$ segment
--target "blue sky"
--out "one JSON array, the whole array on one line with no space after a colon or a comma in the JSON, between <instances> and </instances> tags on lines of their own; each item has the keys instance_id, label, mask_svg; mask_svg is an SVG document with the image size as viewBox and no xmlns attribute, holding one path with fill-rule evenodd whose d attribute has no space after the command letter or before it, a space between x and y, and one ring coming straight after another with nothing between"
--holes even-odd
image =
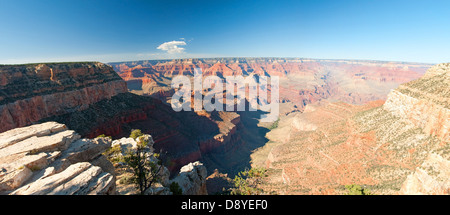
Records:
<instances>
[{"instance_id":1,"label":"blue sky","mask_svg":"<svg viewBox=\"0 0 450 215\"><path fill-rule=\"evenodd\" d=\"M155 1L77 0L0 0L0 64L58 61L97 61L106 62L153 59L215 57L296 57L330 59L358 59L404 61L431 63L450 62L450 1L428 0L419 1L409 0L339 0L279 1L247 0L173 1L167 0Z\"/></svg>"}]
</instances>

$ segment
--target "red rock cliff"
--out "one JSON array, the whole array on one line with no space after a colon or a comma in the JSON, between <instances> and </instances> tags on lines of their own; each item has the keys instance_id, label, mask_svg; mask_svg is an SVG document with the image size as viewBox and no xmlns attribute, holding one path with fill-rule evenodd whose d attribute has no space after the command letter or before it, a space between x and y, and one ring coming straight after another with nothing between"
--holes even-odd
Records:
<instances>
[{"instance_id":1,"label":"red rock cliff","mask_svg":"<svg viewBox=\"0 0 450 215\"><path fill-rule=\"evenodd\" d=\"M114 71L110 66L100 63L92 62L90 63L51 63L20 65L8 65L0 66L0 122L0 132L6 131L14 128L29 125L44 118L76 111L86 109L92 104L104 99L108 99L120 93L128 92L126 84Z\"/></svg>"}]
</instances>

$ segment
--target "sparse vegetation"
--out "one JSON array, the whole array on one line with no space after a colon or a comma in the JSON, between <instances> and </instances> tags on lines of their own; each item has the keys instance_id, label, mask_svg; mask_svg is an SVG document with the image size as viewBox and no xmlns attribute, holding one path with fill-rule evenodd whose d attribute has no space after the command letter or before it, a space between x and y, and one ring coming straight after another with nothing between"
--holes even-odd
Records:
<instances>
[{"instance_id":1,"label":"sparse vegetation","mask_svg":"<svg viewBox=\"0 0 450 215\"><path fill-rule=\"evenodd\" d=\"M132 130L132 131L130 135L130 138L132 138L136 140L137 138L143 136L143 132L142 134L141 130L137 129L136 129Z\"/></svg>"},{"instance_id":2,"label":"sparse vegetation","mask_svg":"<svg viewBox=\"0 0 450 215\"><path fill-rule=\"evenodd\" d=\"M119 181L119 184L125 184L123 185L132 184L133 182L133 180L131 176L129 175L124 175L119 179L118 183Z\"/></svg>"},{"instance_id":3,"label":"sparse vegetation","mask_svg":"<svg viewBox=\"0 0 450 215\"><path fill-rule=\"evenodd\" d=\"M174 195L182 195L182 190L178 183L174 182L173 181L170 185L169 190L170 188L170 190L173 194Z\"/></svg>"},{"instance_id":4,"label":"sparse vegetation","mask_svg":"<svg viewBox=\"0 0 450 215\"><path fill-rule=\"evenodd\" d=\"M112 164L116 164L121 162L125 162L123 155L122 157L121 149L120 145L115 145L104 152L103 155L107 157L107 158Z\"/></svg>"},{"instance_id":5,"label":"sparse vegetation","mask_svg":"<svg viewBox=\"0 0 450 215\"><path fill-rule=\"evenodd\" d=\"M144 194L147 189L151 187L152 183L159 181L159 176L158 174L163 166L157 164L161 161L152 161L154 160L149 158L152 156L147 147L149 140L145 138L144 134L139 130L133 130L129 136L133 138L137 141L137 146L135 150L129 150L127 154L124 156L124 160L128 167L130 167L133 171L133 175L131 179L136 185L140 192L140 194Z\"/></svg>"},{"instance_id":6,"label":"sparse vegetation","mask_svg":"<svg viewBox=\"0 0 450 215\"><path fill-rule=\"evenodd\" d=\"M106 138L104 137L111 139L113 138L111 136L107 136L104 134L100 134L102 135L97 136L97 138Z\"/></svg>"},{"instance_id":7,"label":"sparse vegetation","mask_svg":"<svg viewBox=\"0 0 450 215\"><path fill-rule=\"evenodd\" d=\"M278 126L280 119L279 117L274 123L270 125L268 129L272 130L278 127Z\"/></svg>"},{"instance_id":8,"label":"sparse vegetation","mask_svg":"<svg viewBox=\"0 0 450 215\"><path fill-rule=\"evenodd\" d=\"M258 188L258 185L262 182L262 178L267 177L266 172L268 171L264 168L252 168L252 169L240 172L235 177L233 181L234 185L230 192L231 195L257 195L264 194L264 191L262 189Z\"/></svg>"},{"instance_id":9,"label":"sparse vegetation","mask_svg":"<svg viewBox=\"0 0 450 215\"><path fill-rule=\"evenodd\" d=\"M347 195L372 195L370 191L361 187L360 185L352 184L350 185L345 185L345 187L347 191Z\"/></svg>"}]
</instances>

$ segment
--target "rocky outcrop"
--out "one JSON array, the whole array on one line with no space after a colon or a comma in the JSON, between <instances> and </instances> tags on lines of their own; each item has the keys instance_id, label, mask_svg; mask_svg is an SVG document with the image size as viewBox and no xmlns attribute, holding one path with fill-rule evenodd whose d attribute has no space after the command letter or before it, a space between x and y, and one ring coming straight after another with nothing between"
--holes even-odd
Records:
<instances>
[{"instance_id":1,"label":"rocky outcrop","mask_svg":"<svg viewBox=\"0 0 450 215\"><path fill-rule=\"evenodd\" d=\"M205 166L201 163L197 161L193 163L190 163L182 167L177 176L169 181L170 173L167 167L163 166L155 156L153 145L154 145L154 141L150 135L144 135L143 138L148 143L145 148L148 153L147 159L151 162L155 163L155 168L160 169L156 176L157 180L145 191L145 195L170 195L174 194L170 190L170 185L174 182L178 184L182 190L182 195L207 195L206 186L206 178L207 174ZM119 147L120 153L113 156L125 156L129 150L135 150L138 144L136 140L132 138L124 138L126 137L112 141L112 147ZM120 194L128 195L131 194L138 194L136 188L127 184L117 183L117 188ZM128 168L119 163L117 167L122 174L117 177L120 178L126 177L130 173L127 171L121 171L120 168Z\"/></svg>"},{"instance_id":2,"label":"rocky outcrop","mask_svg":"<svg viewBox=\"0 0 450 215\"><path fill-rule=\"evenodd\" d=\"M101 168L93 165L87 162L80 162L70 166L62 172L37 180L12 192L11 195L78 195L101 194L114 194L114 178L110 174L103 172Z\"/></svg>"},{"instance_id":3,"label":"rocky outcrop","mask_svg":"<svg viewBox=\"0 0 450 215\"><path fill-rule=\"evenodd\" d=\"M206 169L203 164L197 161L197 162L187 164L181 168L179 174L175 178L170 181L175 182L179 185L182 190L182 195L207 195L206 183L207 173Z\"/></svg>"},{"instance_id":4,"label":"rocky outcrop","mask_svg":"<svg viewBox=\"0 0 450 215\"><path fill-rule=\"evenodd\" d=\"M221 115L214 120L214 116L208 116L208 118L217 123L218 128L220 133L215 135L211 137L199 139L198 144L201 151L203 155L216 150L222 150L226 151L233 147L235 143L239 141L239 137L236 133L237 127L240 122L240 115L233 112L222 112L218 113L214 111L212 115Z\"/></svg>"},{"instance_id":5,"label":"rocky outcrop","mask_svg":"<svg viewBox=\"0 0 450 215\"><path fill-rule=\"evenodd\" d=\"M109 99L117 94L127 92L126 84L114 71L110 66L100 63L93 62L91 63L54 63L0 66L0 122L0 132L6 131L14 128L26 126L45 118L53 116L87 109L92 104L105 99Z\"/></svg>"},{"instance_id":6,"label":"rocky outcrop","mask_svg":"<svg viewBox=\"0 0 450 215\"><path fill-rule=\"evenodd\" d=\"M396 116L408 121L410 123L419 128L426 134L437 138L441 141L439 145L445 148L450 144L450 136L449 132L450 128L450 63L444 63L433 66L429 69L424 76L418 79L399 86L400 87L390 93L386 102L383 106L384 109ZM420 167L417 167L414 172L408 176L399 193L402 194L449 194L450 188L449 172L450 163L445 149L429 151L429 155L423 162Z\"/></svg>"},{"instance_id":7,"label":"rocky outcrop","mask_svg":"<svg viewBox=\"0 0 450 215\"><path fill-rule=\"evenodd\" d=\"M439 155L432 153L427 158L421 166L416 168L415 172L407 177L406 181L404 182L399 194L403 194L406 195L410 194L415 195L450 195L450 182L449 178L450 174L450 161L446 159Z\"/></svg>"},{"instance_id":8,"label":"rocky outcrop","mask_svg":"<svg viewBox=\"0 0 450 215\"><path fill-rule=\"evenodd\" d=\"M440 138L444 141L449 142L450 140L450 135L449 131L450 127L450 109L443 107L442 105L436 104L429 100L425 99L418 99L402 93L394 89L389 95L385 105L383 106L385 110L389 111L397 116L408 119L415 125L419 127L424 130L427 134L434 135Z\"/></svg>"},{"instance_id":9,"label":"rocky outcrop","mask_svg":"<svg viewBox=\"0 0 450 215\"><path fill-rule=\"evenodd\" d=\"M421 78L403 85L400 85L398 89L391 91L383 108L388 111L397 116L407 119L417 126L424 130L425 133L439 137L444 142L450 142L450 108L450 64L440 64L430 68L428 72Z\"/></svg>"},{"instance_id":10,"label":"rocky outcrop","mask_svg":"<svg viewBox=\"0 0 450 215\"><path fill-rule=\"evenodd\" d=\"M65 125L54 122L48 122L15 129L0 134L0 193L6 194L19 195L42 195L47 194L64 195L81 194L79 195L92 194L115 194L115 179L112 164L106 160L102 154L111 144L111 140L107 138L85 139L80 139L80 135L72 130L68 130Z\"/></svg>"},{"instance_id":11,"label":"rocky outcrop","mask_svg":"<svg viewBox=\"0 0 450 215\"><path fill-rule=\"evenodd\" d=\"M206 181L207 189L209 195L214 195L221 194L226 192L231 188L233 187L233 181L232 179L228 177L228 174L224 174L219 172L216 168L213 173L207 177Z\"/></svg>"}]
</instances>

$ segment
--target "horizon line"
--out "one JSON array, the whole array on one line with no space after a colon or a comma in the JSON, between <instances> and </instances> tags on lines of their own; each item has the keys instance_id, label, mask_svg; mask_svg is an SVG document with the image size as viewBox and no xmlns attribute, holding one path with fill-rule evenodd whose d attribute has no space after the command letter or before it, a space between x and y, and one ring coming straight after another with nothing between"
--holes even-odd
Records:
<instances>
[{"instance_id":1,"label":"horizon line","mask_svg":"<svg viewBox=\"0 0 450 215\"><path fill-rule=\"evenodd\" d=\"M328 61L351 61L372 62L395 63L402 63L417 64L434 65L442 63L446 63L447 62L434 63L436 62L431 63L421 62L408 61L392 60L375 60L367 59L335 58L319 58L299 57L197 57L193 58L168 58L154 59L138 60L134 60L116 61L106 62L106 64L115 63L139 62L142 61L162 61L185 60L192 60L197 59L195 60L212 59L240 59L238 58L247 59L262 59L266 58L281 59L292 59L305 60Z\"/></svg>"},{"instance_id":2,"label":"horizon line","mask_svg":"<svg viewBox=\"0 0 450 215\"><path fill-rule=\"evenodd\" d=\"M442 62L438 63L434 62L432 63L412 61L390 60L381 60L363 59L341 58L321 58L299 57L245 57L239 56L241 57L200 57L188 58L190 57L182 58L161 58L141 60L132 60L114 61L110 61L104 62L97 60L79 60L71 61L65 60L57 61L59 60L53 61L32 61L21 63L0 63L0 65L25 65L29 64L50 63L71 63L94 62L98 62L106 64L123 63L131 62L152 61L162 61L185 60L201 60L212 59L210 60L217 59L290 59L305 60L328 61L350 61L369 62L392 63L400 63L417 64L430 65L434 65L447 62Z\"/></svg>"}]
</instances>

